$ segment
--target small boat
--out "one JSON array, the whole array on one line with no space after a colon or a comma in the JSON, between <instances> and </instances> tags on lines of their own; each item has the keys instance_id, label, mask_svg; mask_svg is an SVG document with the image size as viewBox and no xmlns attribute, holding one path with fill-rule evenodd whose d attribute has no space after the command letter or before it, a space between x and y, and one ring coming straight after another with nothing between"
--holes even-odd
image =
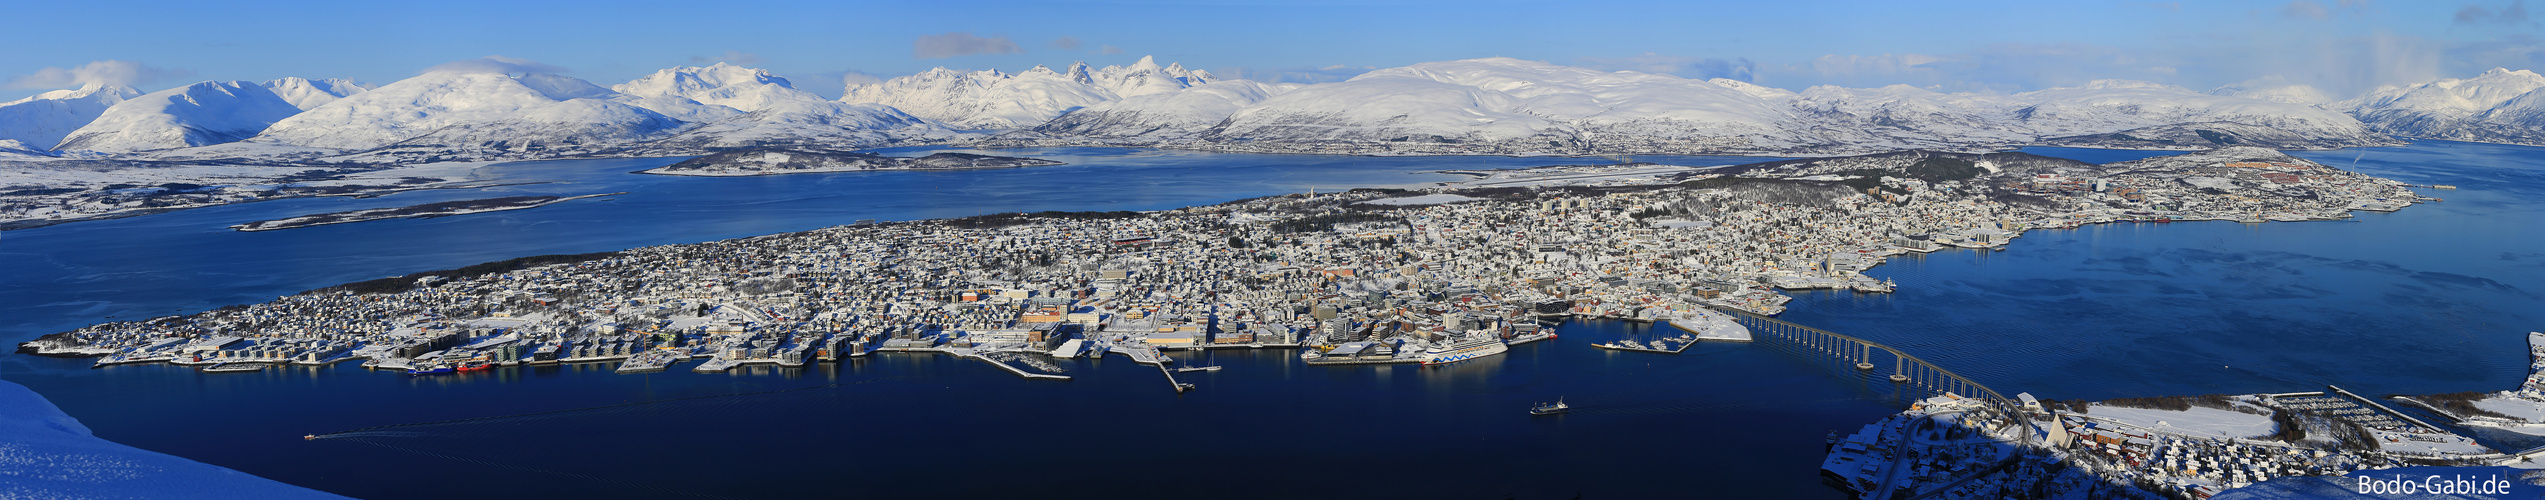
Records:
<instances>
[{"instance_id":1,"label":"small boat","mask_svg":"<svg viewBox=\"0 0 2545 500\"><path fill-rule=\"evenodd\" d=\"M417 367L408 369L409 375L420 375L443 374L453 373L455 370L451 365L434 365L427 367Z\"/></svg>"},{"instance_id":2,"label":"small boat","mask_svg":"<svg viewBox=\"0 0 2545 500\"><path fill-rule=\"evenodd\" d=\"M1551 404L1537 404L1528 412L1532 415L1552 415L1565 413L1569 411L1569 407L1560 398L1558 402Z\"/></svg>"},{"instance_id":3,"label":"small boat","mask_svg":"<svg viewBox=\"0 0 2545 500\"><path fill-rule=\"evenodd\" d=\"M1218 371L1221 367L1216 365L1210 366L1185 366L1174 368L1175 372Z\"/></svg>"},{"instance_id":4,"label":"small boat","mask_svg":"<svg viewBox=\"0 0 2545 500\"><path fill-rule=\"evenodd\" d=\"M455 370L464 372L471 371L481 371L493 368L492 364L484 362L471 361L473 362L464 363L458 366Z\"/></svg>"}]
</instances>

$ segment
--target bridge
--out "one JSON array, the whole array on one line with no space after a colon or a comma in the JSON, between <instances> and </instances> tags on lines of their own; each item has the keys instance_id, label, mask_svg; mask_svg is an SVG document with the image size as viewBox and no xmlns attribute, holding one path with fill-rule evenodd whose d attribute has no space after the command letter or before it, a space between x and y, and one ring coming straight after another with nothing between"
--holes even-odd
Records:
<instances>
[{"instance_id":1,"label":"bridge","mask_svg":"<svg viewBox=\"0 0 2545 500\"><path fill-rule=\"evenodd\" d=\"M1809 351L1849 364L1859 371L1871 372L1888 364L1888 380L1916 392L1920 398L1947 393L1996 401L2012 401L2012 399L1984 385L1949 371L1895 348L1867 340L1738 310L1723 310L1734 318L1736 322L1751 330L1753 336L1785 341Z\"/></svg>"}]
</instances>

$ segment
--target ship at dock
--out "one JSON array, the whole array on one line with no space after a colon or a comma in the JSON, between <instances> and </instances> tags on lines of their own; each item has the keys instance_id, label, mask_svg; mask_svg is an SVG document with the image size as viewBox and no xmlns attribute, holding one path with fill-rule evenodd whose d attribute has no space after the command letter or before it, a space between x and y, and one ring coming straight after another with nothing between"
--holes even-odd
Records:
<instances>
[{"instance_id":1,"label":"ship at dock","mask_svg":"<svg viewBox=\"0 0 2545 500\"><path fill-rule=\"evenodd\" d=\"M1445 364L1502 354L1508 351L1508 347L1499 339L1491 335L1470 335L1460 339L1426 349L1421 365L1436 365Z\"/></svg>"}]
</instances>

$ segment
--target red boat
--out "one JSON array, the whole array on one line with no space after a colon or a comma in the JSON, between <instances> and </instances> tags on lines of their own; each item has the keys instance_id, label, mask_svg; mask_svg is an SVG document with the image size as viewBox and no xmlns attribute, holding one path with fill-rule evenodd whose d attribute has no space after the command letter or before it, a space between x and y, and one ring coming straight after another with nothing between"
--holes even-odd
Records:
<instances>
[{"instance_id":1,"label":"red boat","mask_svg":"<svg viewBox=\"0 0 2545 500\"><path fill-rule=\"evenodd\" d=\"M476 371L490 370L494 366L490 363L475 361L460 364L456 369L461 372Z\"/></svg>"}]
</instances>

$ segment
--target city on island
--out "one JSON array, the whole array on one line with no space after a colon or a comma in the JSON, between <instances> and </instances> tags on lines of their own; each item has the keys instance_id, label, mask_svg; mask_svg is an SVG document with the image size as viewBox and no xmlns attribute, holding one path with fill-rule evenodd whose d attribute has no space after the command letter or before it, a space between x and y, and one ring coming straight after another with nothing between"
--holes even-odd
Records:
<instances>
[{"instance_id":1,"label":"city on island","mask_svg":"<svg viewBox=\"0 0 2545 500\"><path fill-rule=\"evenodd\" d=\"M1162 211L1006 213L945 220L866 222L802 232L590 254L533 257L354 283L192 314L104 323L25 342L21 350L44 355L97 357L96 365L166 362L220 373L348 362L421 376L549 363L617 362L620 373L653 372L698 359L692 371L719 372L750 364L797 366L889 352L938 353L979 360L1026 378L1068 379L1056 358L1119 354L1158 368L1177 393L1195 388L1174 373L1219 367L1176 366L1171 351L1219 348L1283 349L1311 364L1444 364L1502 354L1510 345L1554 339L1556 320L1569 316L1668 323L1665 333L1583 343L1619 351L1678 352L1697 342L1754 340L1737 318L1775 316L1789 299L1778 290L1838 289L1881 294L1899 284L1863 274L1890 257L1954 247L1999 251L2026 231L2108 223L2329 221L2433 200L2409 186L2256 148L2223 149L2100 165L2017 153L1903 152L1703 168L1628 164L1450 172L1477 178L1419 190L1371 189L1285 195ZM1823 476L1863 497L2047 498L2095 490L2132 496L2194 498L2280 476L2341 474L2380 466L2518 463L2537 452L2505 454L2336 387L2324 392L2077 402L1983 399L1942 392L1844 437L1832 432ZM2519 391L2439 402L2408 401L2465 422L2514 427L2545 422L2544 374Z\"/></svg>"}]
</instances>

